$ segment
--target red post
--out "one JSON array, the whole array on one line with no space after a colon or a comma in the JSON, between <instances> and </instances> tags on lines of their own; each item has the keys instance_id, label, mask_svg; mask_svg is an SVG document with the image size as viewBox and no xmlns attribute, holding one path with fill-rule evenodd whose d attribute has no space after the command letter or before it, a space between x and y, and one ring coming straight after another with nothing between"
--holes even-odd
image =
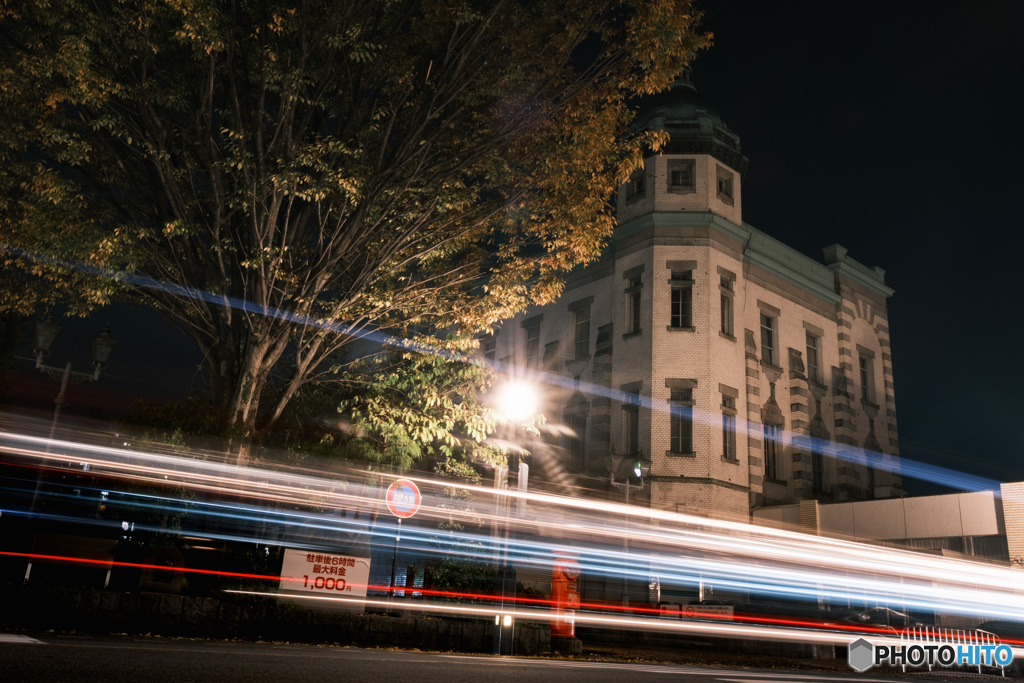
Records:
<instances>
[{"instance_id":1,"label":"red post","mask_svg":"<svg viewBox=\"0 0 1024 683\"><path fill-rule=\"evenodd\" d=\"M555 551L555 561L553 566L551 595L557 617L551 624L551 637L575 638L574 625L574 619L575 613L579 606L578 580L580 575L580 568L575 554L562 551Z\"/></svg>"}]
</instances>

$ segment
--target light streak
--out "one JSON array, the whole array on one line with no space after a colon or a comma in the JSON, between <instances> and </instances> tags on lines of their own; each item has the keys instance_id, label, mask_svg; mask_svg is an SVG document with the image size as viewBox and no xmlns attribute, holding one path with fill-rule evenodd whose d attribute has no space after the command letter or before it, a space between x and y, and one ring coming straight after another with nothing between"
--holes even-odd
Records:
<instances>
[{"instance_id":1,"label":"light streak","mask_svg":"<svg viewBox=\"0 0 1024 683\"><path fill-rule=\"evenodd\" d=\"M663 584L691 586L706 578L719 589L812 605L818 600L885 603L896 608L1019 620L1024 613L1024 593L1018 588L1020 573L1009 568L735 522L702 518L596 500L461 485L451 481L409 476L425 491L420 513L403 527L403 549L427 555L486 557L496 541L487 533L461 533L449 539L435 524L450 519L483 529L507 518L487 512L495 506L484 502L480 511L454 509L441 490L458 489L486 502L497 495L523 501L529 513L527 519L508 518L515 531L507 541L514 564L549 570L554 551L576 552L585 571L593 577L634 577L640 572L659 576ZM218 533L182 529L182 537L207 543L214 541L337 548L341 536L352 542L389 548L397 525L380 512L385 481L375 475L351 471L330 478L195 459L37 438L0 431L0 449L16 458L11 464L101 480L107 510L186 513L196 520L209 516ZM786 629L822 629L843 634L868 632L864 626L742 612L741 607L730 621L730 628L783 628L772 636L759 632L757 638L788 636ZM578 615L578 620L657 629L666 629L657 609L590 602L581 607L601 614ZM215 574L262 581L280 581L279 577L115 562L119 566ZM399 588L437 599L492 600L494 595ZM552 606L548 600L504 598L518 609ZM155 486L160 494L119 491L116 482ZM629 514L630 553L622 552L622 517ZM66 468L68 462L90 465L88 473ZM425 609L453 609L449 604L427 601ZM275 537L262 538L259 528L276 527ZM80 523L113 525L110 520L82 519ZM49 556L36 559L72 562L74 558ZM27 514L6 504L3 514ZM370 590L386 592L388 587L370 586ZM455 542L468 545L465 551L452 546ZM347 514L316 512L313 507ZM718 622L704 620L699 629ZM110 561L89 561L111 567ZM195 499L181 499L186 491Z\"/></svg>"}]
</instances>

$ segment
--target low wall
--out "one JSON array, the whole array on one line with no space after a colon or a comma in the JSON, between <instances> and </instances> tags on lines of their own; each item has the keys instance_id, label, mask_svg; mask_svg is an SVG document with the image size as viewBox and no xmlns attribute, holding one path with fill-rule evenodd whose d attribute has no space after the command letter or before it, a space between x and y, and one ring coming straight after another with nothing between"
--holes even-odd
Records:
<instances>
[{"instance_id":1,"label":"low wall","mask_svg":"<svg viewBox=\"0 0 1024 683\"><path fill-rule=\"evenodd\" d=\"M311 608L273 599L249 596L223 599L136 592L122 592L67 588L28 586L6 590L1 598L5 607L0 613L0 627L45 630L73 630L92 633L150 633L168 636L256 639L366 646L392 646L444 651L492 652L494 621L405 615L359 614L339 610ZM518 623L515 630L514 653L525 655L550 652L550 629L544 624Z\"/></svg>"},{"instance_id":2,"label":"low wall","mask_svg":"<svg viewBox=\"0 0 1024 683\"><path fill-rule=\"evenodd\" d=\"M30 584L25 586L0 587L0 627L34 630L79 631L89 633L139 634L226 639L236 638L378 647L389 646L441 651L492 653L495 624L492 620L427 616L368 614L318 607L271 597L226 595L222 598L186 596L147 592L128 592ZM576 627L576 637L586 643L604 643L640 648L654 646L818 660L836 658L835 648L807 644L713 638L647 631ZM514 655L538 655L552 651L549 625L519 621L515 628Z\"/></svg>"}]
</instances>

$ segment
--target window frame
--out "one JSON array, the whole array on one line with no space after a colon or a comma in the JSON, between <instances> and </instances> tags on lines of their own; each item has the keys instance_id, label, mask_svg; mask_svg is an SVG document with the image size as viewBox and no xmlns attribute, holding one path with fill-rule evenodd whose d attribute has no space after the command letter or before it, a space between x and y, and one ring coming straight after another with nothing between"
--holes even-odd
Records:
<instances>
[{"instance_id":1,"label":"window frame","mask_svg":"<svg viewBox=\"0 0 1024 683\"><path fill-rule=\"evenodd\" d=\"M483 357L485 361L492 362L496 361L496 336L492 334L483 337L480 344Z\"/></svg>"},{"instance_id":2,"label":"window frame","mask_svg":"<svg viewBox=\"0 0 1024 683\"><path fill-rule=\"evenodd\" d=\"M623 278L626 282L624 294L625 336L639 333L642 328L642 292L643 284L642 275L644 271L643 265L630 269L623 273Z\"/></svg>"},{"instance_id":3,"label":"window frame","mask_svg":"<svg viewBox=\"0 0 1024 683\"><path fill-rule=\"evenodd\" d=\"M570 413L565 416L566 425L574 433L568 437L568 445L569 467L571 472L581 472L585 469L587 415L582 413Z\"/></svg>"},{"instance_id":4,"label":"window frame","mask_svg":"<svg viewBox=\"0 0 1024 683\"><path fill-rule=\"evenodd\" d=\"M694 386L680 386L670 387L669 404L670 421L668 454L675 456L689 456L694 455L693 409L695 404L693 394Z\"/></svg>"},{"instance_id":5,"label":"window frame","mask_svg":"<svg viewBox=\"0 0 1024 683\"><path fill-rule=\"evenodd\" d=\"M858 365L861 390L861 398L864 403L874 404L874 368L873 357L860 352Z\"/></svg>"},{"instance_id":6,"label":"window frame","mask_svg":"<svg viewBox=\"0 0 1024 683\"><path fill-rule=\"evenodd\" d=\"M812 491L815 493L826 493L825 486L824 455L819 448L812 444L811 457Z\"/></svg>"},{"instance_id":7,"label":"window frame","mask_svg":"<svg viewBox=\"0 0 1024 683\"><path fill-rule=\"evenodd\" d=\"M623 406L623 429L622 440L624 453L626 457L630 457L640 454L639 439L639 403L634 403L630 402Z\"/></svg>"},{"instance_id":8,"label":"window frame","mask_svg":"<svg viewBox=\"0 0 1024 683\"><path fill-rule=\"evenodd\" d=\"M722 459L728 461L738 461L738 456L736 440L736 414L723 410L722 418L723 452Z\"/></svg>"},{"instance_id":9,"label":"window frame","mask_svg":"<svg viewBox=\"0 0 1024 683\"><path fill-rule=\"evenodd\" d=\"M694 282L693 269L680 269L671 271L669 282L671 286L669 312L669 329L676 330L693 330L693 288Z\"/></svg>"},{"instance_id":10,"label":"window frame","mask_svg":"<svg viewBox=\"0 0 1024 683\"><path fill-rule=\"evenodd\" d=\"M821 337L809 330L805 330L806 371L808 380L821 385L822 380L821 369Z\"/></svg>"},{"instance_id":11,"label":"window frame","mask_svg":"<svg viewBox=\"0 0 1024 683\"><path fill-rule=\"evenodd\" d=\"M573 355L573 360L583 360L590 357L590 339L591 315L590 304L571 310L572 317Z\"/></svg>"},{"instance_id":12,"label":"window frame","mask_svg":"<svg viewBox=\"0 0 1024 683\"><path fill-rule=\"evenodd\" d=\"M636 290L628 293L628 310L627 333L631 334L641 332L641 293L638 287Z\"/></svg>"},{"instance_id":13,"label":"window frame","mask_svg":"<svg viewBox=\"0 0 1024 683\"><path fill-rule=\"evenodd\" d=\"M766 480L776 481L780 481L779 473L780 460L779 456L780 444L778 437L778 426L771 424L763 424L763 431L764 476Z\"/></svg>"},{"instance_id":14,"label":"window frame","mask_svg":"<svg viewBox=\"0 0 1024 683\"><path fill-rule=\"evenodd\" d=\"M731 338L735 338L734 317L734 311L733 307L734 301L733 280L721 275L720 286L720 333Z\"/></svg>"},{"instance_id":15,"label":"window frame","mask_svg":"<svg viewBox=\"0 0 1024 683\"><path fill-rule=\"evenodd\" d=\"M761 362L768 365L777 366L778 327L778 316L761 309L760 312L761 350Z\"/></svg>"},{"instance_id":16,"label":"window frame","mask_svg":"<svg viewBox=\"0 0 1024 683\"><path fill-rule=\"evenodd\" d=\"M540 333L541 325L539 321L535 323L524 327L525 347L525 364L527 368L538 370L541 366L541 338Z\"/></svg>"},{"instance_id":17,"label":"window frame","mask_svg":"<svg viewBox=\"0 0 1024 683\"><path fill-rule=\"evenodd\" d=\"M626 183L626 199L627 203L634 203L646 197L646 167L643 166L635 172Z\"/></svg>"},{"instance_id":18,"label":"window frame","mask_svg":"<svg viewBox=\"0 0 1024 683\"><path fill-rule=\"evenodd\" d=\"M669 159L667 167L667 192L675 194L690 194L696 192L696 166L695 159ZM674 173L681 172L688 172L689 183L678 183L674 182Z\"/></svg>"},{"instance_id":19,"label":"window frame","mask_svg":"<svg viewBox=\"0 0 1024 683\"><path fill-rule=\"evenodd\" d=\"M721 165L716 165L716 194L719 200L728 205L734 205L735 199L735 190L734 186L735 180L735 174L729 169Z\"/></svg>"}]
</instances>

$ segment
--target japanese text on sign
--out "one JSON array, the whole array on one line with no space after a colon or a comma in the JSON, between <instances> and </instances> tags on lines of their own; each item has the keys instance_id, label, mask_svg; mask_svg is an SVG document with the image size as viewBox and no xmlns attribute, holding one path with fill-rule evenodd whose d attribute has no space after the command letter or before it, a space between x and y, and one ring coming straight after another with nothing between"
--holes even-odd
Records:
<instances>
[{"instance_id":1,"label":"japanese text on sign","mask_svg":"<svg viewBox=\"0 0 1024 683\"><path fill-rule=\"evenodd\" d=\"M365 597L369 578L370 558L318 553L292 549L286 549L282 566L280 589L284 591L310 591L348 597Z\"/></svg>"}]
</instances>

